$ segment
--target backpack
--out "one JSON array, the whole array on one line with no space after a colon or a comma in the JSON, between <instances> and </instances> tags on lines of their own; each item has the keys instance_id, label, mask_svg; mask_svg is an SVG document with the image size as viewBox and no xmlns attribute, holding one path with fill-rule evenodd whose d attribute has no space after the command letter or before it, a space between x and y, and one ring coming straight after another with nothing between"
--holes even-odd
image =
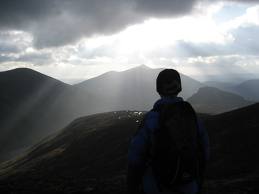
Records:
<instances>
[{"instance_id":1,"label":"backpack","mask_svg":"<svg viewBox=\"0 0 259 194\"><path fill-rule=\"evenodd\" d=\"M188 102L183 101L170 104L161 105L159 108L152 110L159 112L159 128L155 129L150 152L151 156L151 166L158 185L161 188L176 188L180 185L185 184L194 180L199 180L199 172L200 144L198 132L198 126L196 114L191 105Z\"/></svg>"}]
</instances>

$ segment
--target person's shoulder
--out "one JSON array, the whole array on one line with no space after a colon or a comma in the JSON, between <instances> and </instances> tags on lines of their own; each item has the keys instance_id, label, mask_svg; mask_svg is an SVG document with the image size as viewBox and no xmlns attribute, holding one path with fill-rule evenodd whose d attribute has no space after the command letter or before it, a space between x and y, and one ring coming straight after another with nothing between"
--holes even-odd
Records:
<instances>
[{"instance_id":1,"label":"person's shoulder","mask_svg":"<svg viewBox=\"0 0 259 194\"><path fill-rule=\"evenodd\" d=\"M147 118L145 119L156 119L159 115L158 111L156 111L152 109L153 110L151 110L147 112L145 117Z\"/></svg>"},{"instance_id":2,"label":"person's shoulder","mask_svg":"<svg viewBox=\"0 0 259 194\"><path fill-rule=\"evenodd\" d=\"M152 111L147 112L145 116L144 122L147 127L150 128L155 128L158 124L159 113L155 111L151 110Z\"/></svg>"}]
</instances>

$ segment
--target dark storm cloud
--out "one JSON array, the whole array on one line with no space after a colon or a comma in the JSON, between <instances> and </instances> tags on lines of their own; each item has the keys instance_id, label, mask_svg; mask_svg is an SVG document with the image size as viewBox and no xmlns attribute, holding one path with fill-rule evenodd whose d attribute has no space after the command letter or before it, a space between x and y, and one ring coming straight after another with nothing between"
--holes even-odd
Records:
<instances>
[{"instance_id":1,"label":"dark storm cloud","mask_svg":"<svg viewBox=\"0 0 259 194\"><path fill-rule=\"evenodd\" d=\"M35 46L40 48L42 47L61 46L77 40L84 36L90 36L96 34L109 34L120 30L131 24L137 23L151 17L170 17L185 14L191 11L196 0L113 0L42 0L38 1L32 0L1 0L0 13L0 29L9 30L7 29L22 30L33 33Z\"/></svg>"},{"instance_id":2,"label":"dark storm cloud","mask_svg":"<svg viewBox=\"0 0 259 194\"><path fill-rule=\"evenodd\" d=\"M136 10L144 14L151 16L160 17L164 17L173 15L177 15L177 14L181 15L181 14L190 12L193 6L193 4L197 1L183 0L165 0L161 1L155 0L139 0L137 3L137 8Z\"/></svg>"},{"instance_id":3,"label":"dark storm cloud","mask_svg":"<svg viewBox=\"0 0 259 194\"><path fill-rule=\"evenodd\" d=\"M38 1L32 0L18 0L20 1L12 0L1 0L0 3L0 22L1 28L13 28L17 29L26 27L29 24L38 21L47 17L51 13L53 13L57 11L56 0L50 1L52 0L42 0Z\"/></svg>"}]
</instances>

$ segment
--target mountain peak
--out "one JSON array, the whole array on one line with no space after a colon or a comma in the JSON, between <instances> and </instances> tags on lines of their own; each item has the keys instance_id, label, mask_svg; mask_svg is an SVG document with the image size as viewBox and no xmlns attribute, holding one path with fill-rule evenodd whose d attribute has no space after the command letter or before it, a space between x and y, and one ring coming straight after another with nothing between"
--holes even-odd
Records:
<instances>
[{"instance_id":1,"label":"mountain peak","mask_svg":"<svg viewBox=\"0 0 259 194\"><path fill-rule=\"evenodd\" d=\"M28 68L17 68L9 70L1 72L2 76L4 75L9 77L10 76L14 78L21 77L35 77L50 78L50 77L46 75L32 69Z\"/></svg>"},{"instance_id":2,"label":"mountain peak","mask_svg":"<svg viewBox=\"0 0 259 194\"><path fill-rule=\"evenodd\" d=\"M151 68L149 67L144 64L141 65L136 67L140 68L149 69Z\"/></svg>"},{"instance_id":3,"label":"mountain peak","mask_svg":"<svg viewBox=\"0 0 259 194\"><path fill-rule=\"evenodd\" d=\"M143 64L141 65L140 65L130 69L128 70L144 70L153 69Z\"/></svg>"},{"instance_id":4,"label":"mountain peak","mask_svg":"<svg viewBox=\"0 0 259 194\"><path fill-rule=\"evenodd\" d=\"M18 81L21 85L22 83L26 85L29 84L37 84L35 85L48 81L50 84L50 82L54 83L58 83L62 84L67 85L61 81L49 76L35 70L28 68L17 68L9 70L1 72L0 73L0 81L6 81L9 83L11 82L15 84L16 84Z\"/></svg>"},{"instance_id":5,"label":"mountain peak","mask_svg":"<svg viewBox=\"0 0 259 194\"><path fill-rule=\"evenodd\" d=\"M250 105L252 103L248 101L247 101L242 97L236 94L229 92L224 91L217 88L211 87L202 87L192 97L188 98L188 100L193 106L196 110L198 112L203 113L216 114L225 112L239 108Z\"/></svg>"},{"instance_id":6,"label":"mountain peak","mask_svg":"<svg viewBox=\"0 0 259 194\"><path fill-rule=\"evenodd\" d=\"M22 73L27 72L25 73L32 72L37 72L29 68L23 68L25 67L21 68L16 68L1 72L4 73Z\"/></svg>"}]
</instances>

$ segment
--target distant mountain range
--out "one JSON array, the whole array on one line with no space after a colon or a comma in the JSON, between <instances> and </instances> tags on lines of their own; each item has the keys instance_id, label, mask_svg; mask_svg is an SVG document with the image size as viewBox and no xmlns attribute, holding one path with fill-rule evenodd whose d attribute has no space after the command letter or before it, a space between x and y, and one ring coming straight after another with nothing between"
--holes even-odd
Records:
<instances>
[{"instance_id":1,"label":"distant mountain range","mask_svg":"<svg viewBox=\"0 0 259 194\"><path fill-rule=\"evenodd\" d=\"M45 75L30 69L22 68L12 70L0 73L0 162L18 154L44 137L60 129L77 117L103 112L123 110L138 110L142 111L151 109L153 104L159 97L156 92L155 85L157 75L163 69L152 69L143 65L138 67L121 72L108 72L95 78L90 79L75 85L69 85ZM181 74L183 89L180 95L189 100L199 111L213 114L230 110L250 104L236 95L227 95L222 92L217 92L202 90L197 93L198 89L207 85ZM239 88L252 88L250 82Z\"/></svg>"},{"instance_id":2,"label":"distant mountain range","mask_svg":"<svg viewBox=\"0 0 259 194\"><path fill-rule=\"evenodd\" d=\"M217 114L236 109L253 104L253 102L248 101L239 95L228 92L212 87L203 87L199 89L197 93L193 94L194 95L187 99L193 106L196 111L200 113L215 114Z\"/></svg>"},{"instance_id":3,"label":"distant mountain range","mask_svg":"<svg viewBox=\"0 0 259 194\"><path fill-rule=\"evenodd\" d=\"M77 119L57 134L43 140L36 145L26 154L16 160L10 161L1 165L0 170L0 193L18 193L22 190L26 194L35 193L81 193L104 194L125 193L125 186L127 159L127 150L130 138L136 130L140 121L143 117L143 112L121 111L93 115ZM258 113L259 115L259 104L255 104L250 106L230 112L214 116L207 116L204 121L209 133L211 150L211 159L208 167L207 180L205 183L205 193L212 194L220 193L225 194L243 193L250 194L258 193L259 189L258 168L259 159L258 154L259 143L257 139L259 132Z\"/></svg>"},{"instance_id":4,"label":"distant mountain range","mask_svg":"<svg viewBox=\"0 0 259 194\"><path fill-rule=\"evenodd\" d=\"M85 90L85 91L101 98L101 101L106 102L110 107L108 108L115 110L149 110L152 106L155 101L160 97L156 92L156 78L159 73L162 69L152 69L144 65L138 67L121 72L109 72L95 78L87 80L83 82L76 85L79 88ZM190 97L194 93L201 87L205 85L185 75L181 74L183 89L180 95L186 98Z\"/></svg>"},{"instance_id":5,"label":"distant mountain range","mask_svg":"<svg viewBox=\"0 0 259 194\"><path fill-rule=\"evenodd\" d=\"M256 79L252 80L248 80L238 85L233 88L233 91L240 95L249 100L255 101L259 101L259 79Z\"/></svg>"},{"instance_id":6,"label":"distant mountain range","mask_svg":"<svg viewBox=\"0 0 259 194\"><path fill-rule=\"evenodd\" d=\"M203 83L206 84L208 86L215 87L219 89L233 93L235 93L241 96L246 99L246 100L259 102L259 79L254 79L252 80L248 80L237 84L237 83L220 82L212 81L207 82Z\"/></svg>"},{"instance_id":7,"label":"distant mountain range","mask_svg":"<svg viewBox=\"0 0 259 194\"><path fill-rule=\"evenodd\" d=\"M217 88L221 90L228 91L232 89L230 88L232 88L239 84L239 81L238 83L234 82L236 83L229 82L225 82L213 81L207 81L203 83L205 84L205 85L209 87L213 87Z\"/></svg>"}]
</instances>

